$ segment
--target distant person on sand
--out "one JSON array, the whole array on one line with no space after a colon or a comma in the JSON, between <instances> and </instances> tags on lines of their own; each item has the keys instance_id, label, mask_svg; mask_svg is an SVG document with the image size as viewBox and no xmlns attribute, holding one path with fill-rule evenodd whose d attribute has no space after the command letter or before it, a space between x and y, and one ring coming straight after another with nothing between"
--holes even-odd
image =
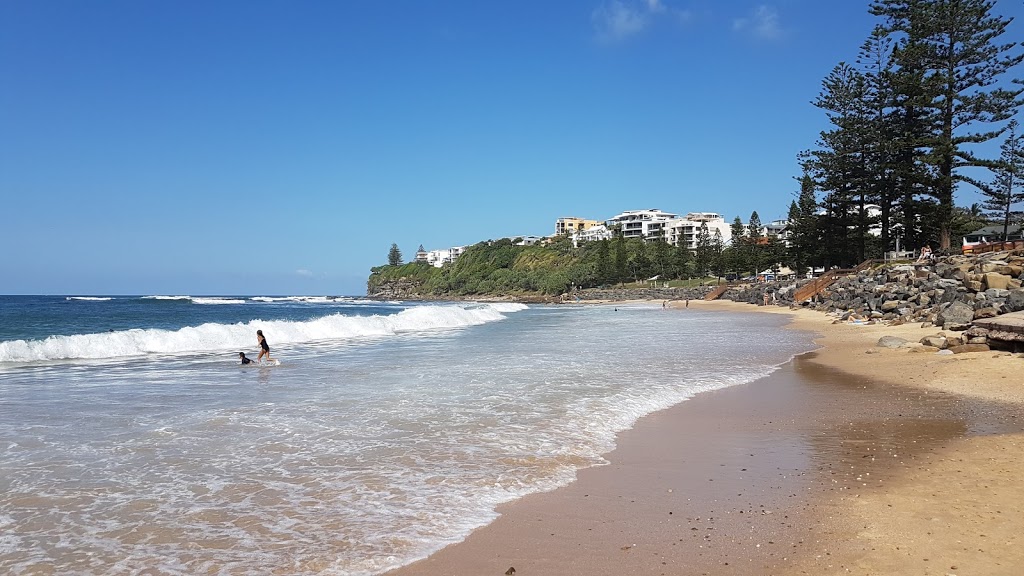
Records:
<instances>
[{"instance_id":1,"label":"distant person on sand","mask_svg":"<svg viewBox=\"0 0 1024 576\"><path fill-rule=\"evenodd\" d=\"M242 365L246 365L254 362L250 359L246 357L244 352L239 352L239 355L241 362Z\"/></svg>"},{"instance_id":2,"label":"distant person on sand","mask_svg":"<svg viewBox=\"0 0 1024 576\"><path fill-rule=\"evenodd\" d=\"M270 354L270 348L261 330L257 330L257 339L261 350L258 356L257 361L261 361L264 355L266 355L267 361L272 361Z\"/></svg>"}]
</instances>

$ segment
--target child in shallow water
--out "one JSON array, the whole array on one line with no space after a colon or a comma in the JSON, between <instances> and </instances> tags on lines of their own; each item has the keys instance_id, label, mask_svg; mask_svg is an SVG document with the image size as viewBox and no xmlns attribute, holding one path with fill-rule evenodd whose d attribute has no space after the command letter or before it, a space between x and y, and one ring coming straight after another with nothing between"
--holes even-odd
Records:
<instances>
[{"instance_id":1,"label":"child in shallow water","mask_svg":"<svg viewBox=\"0 0 1024 576\"><path fill-rule=\"evenodd\" d=\"M257 339L261 349L256 361L261 361L265 354L268 362L272 362L273 361L270 355L270 348L261 330L257 330Z\"/></svg>"},{"instance_id":2,"label":"child in shallow water","mask_svg":"<svg viewBox=\"0 0 1024 576\"><path fill-rule=\"evenodd\" d=\"M254 362L250 359L246 357L244 352L239 352L239 356L241 360L241 365L246 365Z\"/></svg>"}]
</instances>

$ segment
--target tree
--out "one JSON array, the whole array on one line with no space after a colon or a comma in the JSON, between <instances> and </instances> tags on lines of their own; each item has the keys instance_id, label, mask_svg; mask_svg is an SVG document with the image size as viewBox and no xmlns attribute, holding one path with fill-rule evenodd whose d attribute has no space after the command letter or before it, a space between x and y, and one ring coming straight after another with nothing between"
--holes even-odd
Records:
<instances>
[{"instance_id":1,"label":"tree","mask_svg":"<svg viewBox=\"0 0 1024 576\"><path fill-rule=\"evenodd\" d=\"M609 240L605 239L600 239L598 243L596 258L596 280L598 284L605 284L614 282L615 274L614 266L611 257L609 244Z\"/></svg>"},{"instance_id":2,"label":"tree","mask_svg":"<svg viewBox=\"0 0 1024 576\"><path fill-rule=\"evenodd\" d=\"M625 244L625 239L620 232L614 240L614 251L613 256L614 260L613 264L614 272L613 282L623 283L627 275L627 258Z\"/></svg>"},{"instance_id":3,"label":"tree","mask_svg":"<svg viewBox=\"0 0 1024 576\"><path fill-rule=\"evenodd\" d=\"M1009 123L1007 137L1002 144L1000 158L994 169L994 177L992 183L978 183L985 198L982 207L990 212L986 215L1002 225L1002 239L1004 243L1008 238L1008 229L1012 220L1019 220L1021 212L1013 209L1015 205L1024 200L1022 181L1024 177L1024 134L1017 134L1018 123L1014 120Z\"/></svg>"},{"instance_id":4,"label":"tree","mask_svg":"<svg viewBox=\"0 0 1024 576\"><path fill-rule=\"evenodd\" d=\"M706 222L702 222L697 235L696 246L694 257L694 263L695 271L699 277L703 278L707 276L712 263L714 249Z\"/></svg>"},{"instance_id":5,"label":"tree","mask_svg":"<svg viewBox=\"0 0 1024 576\"><path fill-rule=\"evenodd\" d=\"M872 149L875 138L871 120L872 112L868 103L869 93L868 82L864 75L844 62L840 62L822 83L822 90L814 104L825 111L833 126L831 130L821 132L817 150L811 152L804 168L815 177L816 184L825 194L825 218L824 237L826 255L843 262L863 260L866 252L866 239L868 228L867 205L875 199L871 193L877 188L872 179L868 151Z\"/></svg>"},{"instance_id":6,"label":"tree","mask_svg":"<svg viewBox=\"0 0 1024 576\"><path fill-rule=\"evenodd\" d=\"M398 266L402 264L402 254L396 243L392 243L388 256L388 261L389 265L394 266Z\"/></svg>"},{"instance_id":7,"label":"tree","mask_svg":"<svg viewBox=\"0 0 1024 576\"><path fill-rule=\"evenodd\" d=\"M631 239L626 243L627 263L628 270L634 282L638 282L643 279L648 278L651 274L651 262L647 255L646 245L644 241L639 239Z\"/></svg>"},{"instance_id":8,"label":"tree","mask_svg":"<svg viewBox=\"0 0 1024 576\"><path fill-rule=\"evenodd\" d=\"M752 269L754 275L758 274L763 261L763 247L762 240L763 236L761 231L762 225L758 213L753 210L747 225L749 249L746 262Z\"/></svg>"},{"instance_id":9,"label":"tree","mask_svg":"<svg viewBox=\"0 0 1024 576\"><path fill-rule=\"evenodd\" d=\"M821 253L819 246L817 204L815 196L815 182L806 172L800 180L800 190L798 194L798 199L792 202L789 211L787 222L787 229L790 244L786 258L787 264L799 274L803 274L808 268L820 263Z\"/></svg>"},{"instance_id":10,"label":"tree","mask_svg":"<svg viewBox=\"0 0 1024 576\"><path fill-rule=\"evenodd\" d=\"M956 237L962 237L975 231L991 224L985 215L981 205L976 203L968 207L954 207L951 228L951 233Z\"/></svg>"},{"instance_id":11,"label":"tree","mask_svg":"<svg viewBox=\"0 0 1024 576\"><path fill-rule=\"evenodd\" d=\"M1001 80L1008 71L1024 60L1024 54L1011 54L1018 43L997 43L1011 20L992 15L993 2L989 0L875 0L871 6L872 14L887 19L883 30L898 37L899 49L892 54L898 67L923 75L921 105L932 112L927 160L935 169L935 180L930 192L937 204L934 215L941 249L950 248L955 190L958 182L978 183L961 172L962 168L991 166L990 162L977 158L969 146L983 143L999 136L1006 128L985 129L981 126L1007 121L1020 104L1018 97L1024 89L1008 89Z\"/></svg>"},{"instance_id":12,"label":"tree","mask_svg":"<svg viewBox=\"0 0 1024 576\"><path fill-rule=\"evenodd\" d=\"M692 255L690 251L686 246L681 245L673 247L672 255L671 259L672 263L672 275L676 278L682 278L690 273L690 269L692 262Z\"/></svg>"},{"instance_id":13,"label":"tree","mask_svg":"<svg viewBox=\"0 0 1024 576\"><path fill-rule=\"evenodd\" d=\"M720 230L716 228L710 239L710 265L712 270L718 279L725 275L728 267L728 259L726 255L724 241Z\"/></svg>"},{"instance_id":14,"label":"tree","mask_svg":"<svg viewBox=\"0 0 1024 576\"><path fill-rule=\"evenodd\" d=\"M652 264L654 272L660 276L667 277L671 267L670 257L671 247L664 238L664 232L658 238L647 244L649 251L649 259Z\"/></svg>"}]
</instances>

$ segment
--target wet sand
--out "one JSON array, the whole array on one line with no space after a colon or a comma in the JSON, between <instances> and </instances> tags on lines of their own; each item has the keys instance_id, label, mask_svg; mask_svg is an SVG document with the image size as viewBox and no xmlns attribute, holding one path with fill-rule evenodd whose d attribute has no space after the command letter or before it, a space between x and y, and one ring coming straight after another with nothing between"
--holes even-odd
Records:
<instances>
[{"instance_id":1,"label":"wet sand","mask_svg":"<svg viewBox=\"0 0 1024 576\"><path fill-rule=\"evenodd\" d=\"M824 314L801 313L791 326L821 332L822 350L799 357L770 376L753 383L704 394L644 418L618 438L617 448L607 455L610 465L581 470L575 483L549 493L532 495L499 508L500 518L461 541L390 575L501 574L514 567L516 574L1018 574L1024 560L1018 535L1024 528L1023 411L1016 392L1020 379L969 394L951 392L977 370L998 381L1024 367L1022 359L989 352L986 361L873 349L874 331L835 325ZM691 306L752 311L750 306L691 302Z\"/></svg>"}]
</instances>

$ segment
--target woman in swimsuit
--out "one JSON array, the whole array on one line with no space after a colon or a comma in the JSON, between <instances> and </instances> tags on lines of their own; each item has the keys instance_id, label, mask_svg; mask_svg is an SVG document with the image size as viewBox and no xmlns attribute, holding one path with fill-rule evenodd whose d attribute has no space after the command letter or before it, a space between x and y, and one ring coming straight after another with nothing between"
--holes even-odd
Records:
<instances>
[{"instance_id":1,"label":"woman in swimsuit","mask_svg":"<svg viewBox=\"0 0 1024 576\"><path fill-rule=\"evenodd\" d=\"M265 354L268 361L272 361L270 354L270 348L261 330L257 330L257 339L261 350L256 360L260 362Z\"/></svg>"}]
</instances>

